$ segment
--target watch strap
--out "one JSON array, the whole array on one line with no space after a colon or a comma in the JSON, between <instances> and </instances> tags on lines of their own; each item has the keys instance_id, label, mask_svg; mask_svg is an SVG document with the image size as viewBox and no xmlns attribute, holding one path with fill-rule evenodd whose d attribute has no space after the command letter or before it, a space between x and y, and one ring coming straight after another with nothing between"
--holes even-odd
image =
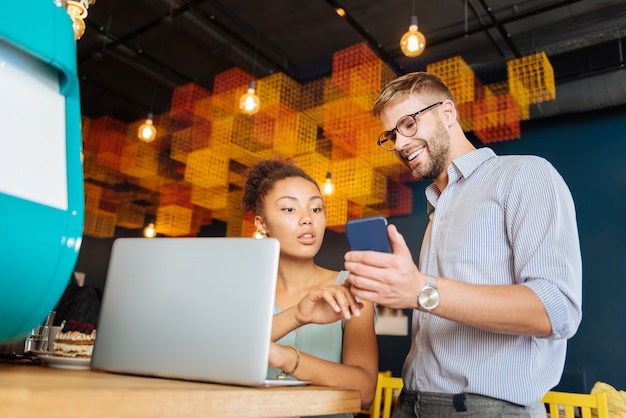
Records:
<instances>
[{"instance_id":1,"label":"watch strap","mask_svg":"<svg viewBox=\"0 0 626 418\"><path fill-rule=\"evenodd\" d=\"M426 276L426 285L427 285L433 288L437 289L437 281L435 277L431 276Z\"/></svg>"}]
</instances>

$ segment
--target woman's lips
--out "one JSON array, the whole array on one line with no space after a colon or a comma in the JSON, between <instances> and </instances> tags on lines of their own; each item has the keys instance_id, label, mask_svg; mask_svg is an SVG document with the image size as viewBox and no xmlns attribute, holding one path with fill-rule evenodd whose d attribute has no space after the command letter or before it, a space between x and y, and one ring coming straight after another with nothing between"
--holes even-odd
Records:
<instances>
[{"instance_id":1,"label":"woman's lips","mask_svg":"<svg viewBox=\"0 0 626 418\"><path fill-rule=\"evenodd\" d=\"M306 232L308 233L304 233L298 236L298 240L305 244L311 244L315 242L315 235L311 232Z\"/></svg>"}]
</instances>

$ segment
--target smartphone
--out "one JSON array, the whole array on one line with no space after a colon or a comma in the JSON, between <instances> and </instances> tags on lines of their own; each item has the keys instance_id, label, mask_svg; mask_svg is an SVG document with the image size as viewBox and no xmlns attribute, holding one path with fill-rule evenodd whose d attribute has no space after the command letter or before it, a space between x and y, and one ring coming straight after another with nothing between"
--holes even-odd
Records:
<instances>
[{"instance_id":1,"label":"smartphone","mask_svg":"<svg viewBox=\"0 0 626 418\"><path fill-rule=\"evenodd\" d=\"M382 216L376 216L365 218L347 221L345 229L350 250L371 250L381 252L392 252L387 232L387 227L388 223L386 218Z\"/></svg>"}]
</instances>

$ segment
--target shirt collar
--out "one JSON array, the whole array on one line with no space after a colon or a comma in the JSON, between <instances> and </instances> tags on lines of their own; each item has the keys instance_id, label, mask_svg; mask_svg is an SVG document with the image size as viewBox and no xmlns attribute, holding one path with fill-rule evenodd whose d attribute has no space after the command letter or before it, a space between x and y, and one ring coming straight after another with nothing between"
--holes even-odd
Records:
<instances>
[{"instance_id":1,"label":"shirt collar","mask_svg":"<svg viewBox=\"0 0 626 418\"><path fill-rule=\"evenodd\" d=\"M455 159L448 168L448 173L450 177L455 167L459 174L454 176L456 177L454 181L458 181L458 175L462 176L463 178L467 178L480 166L486 161L496 156L493 150L487 147L483 147L470 152Z\"/></svg>"},{"instance_id":2,"label":"shirt collar","mask_svg":"<svg viewBox=\"0 0 626 418\"><path fill-rule=\"evenodd\" d=\"M455 159L447 168L448 176L448 185L458 182L462 178L466 179L479 167L486 161L496 156L493 150L487 147L483 147L465 154ZM431 213L435 208L436 202L440 194L440 193L434 183L432 183L426 188L425 192L427 199L427 213Z\"/></svg>"}]
</instances>

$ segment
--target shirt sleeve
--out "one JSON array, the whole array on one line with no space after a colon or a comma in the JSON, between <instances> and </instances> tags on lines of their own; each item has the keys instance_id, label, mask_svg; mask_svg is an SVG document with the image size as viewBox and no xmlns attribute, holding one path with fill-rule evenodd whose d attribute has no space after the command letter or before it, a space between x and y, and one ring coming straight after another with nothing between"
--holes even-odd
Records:
<instances>
[{"instance_id":1,"label":"shirt sleeve","mask_svg":"<svg viewBox=\"0 0 626 418\"><path fill-rule=\"evenodd\" d=\"M514 250L515 264L515 275L517 283L528 287L535 293L544 305L552 326L552 339L567 339L575 334L582 319L582 263L574 203L569 189L560 175L552 165L544 159L536 157L527 160L526 164L521 165L513 180L506 199L506 218L508 234Z\"/></svg>"}]
</instances>

